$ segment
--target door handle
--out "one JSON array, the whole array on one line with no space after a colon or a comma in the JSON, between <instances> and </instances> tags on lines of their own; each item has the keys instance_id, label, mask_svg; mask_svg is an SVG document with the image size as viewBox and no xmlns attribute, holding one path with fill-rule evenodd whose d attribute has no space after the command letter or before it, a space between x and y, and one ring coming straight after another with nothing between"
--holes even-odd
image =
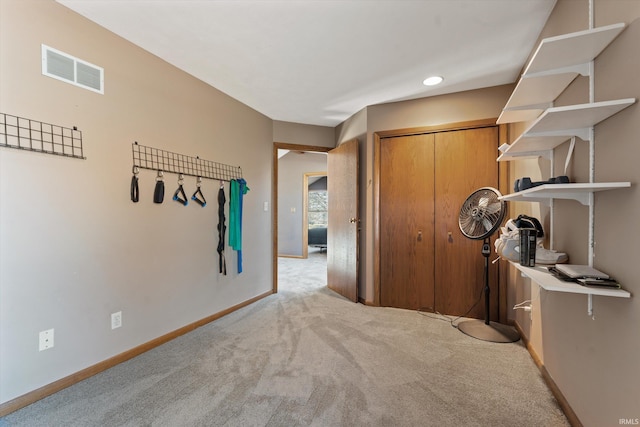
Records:
<instances>
[{"instance_id":1,"label":"door handle","mask_svg":"<svg viewBox=\"0 0 640 427\"><path fill-rule=\"evenodd\" d=\"M350 218L349 222L352 223L357 223L358 221L358 219L356 218Z\"/></svg>"},{"instance_id":2,"label":"door handle","mask_svg":"<svg viewBox=\"0 0 640 427\"><path fill-rule=\"evenodd\" d=\"M422 230L418 230L417 241L421 242L422 240Z\"/></svg>"}]
</instances>

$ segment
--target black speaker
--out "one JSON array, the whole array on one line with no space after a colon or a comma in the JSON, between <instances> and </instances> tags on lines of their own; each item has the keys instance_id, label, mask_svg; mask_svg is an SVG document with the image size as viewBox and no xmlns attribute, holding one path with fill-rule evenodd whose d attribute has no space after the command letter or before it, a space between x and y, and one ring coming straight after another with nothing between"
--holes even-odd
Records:
<instances>
[{"instance_id":1,"label":"black speaker","mask_svg":"<svg viewBox=\"0 0 640 427\"><path fill-rule=\"evenodd\" d=\"M536 243L537 231L535 228L519 228L520 244L520 264L523 266L531 267L535 266L536 247Z\"/></svg>"}]
</instances>

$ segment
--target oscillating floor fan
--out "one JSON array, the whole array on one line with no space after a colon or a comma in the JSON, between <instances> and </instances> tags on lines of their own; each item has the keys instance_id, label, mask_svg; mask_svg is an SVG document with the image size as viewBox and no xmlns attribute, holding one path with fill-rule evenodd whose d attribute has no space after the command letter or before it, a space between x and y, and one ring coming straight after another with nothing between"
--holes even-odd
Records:
<instances>
[{"instance_id":1,"label":"oscillating floor fan","mask_svg":"<svg viewBox=\"0 0 640 427\"><path fill-rule=\"evenodd\" d=\"M459 216L459 228L465 237L475 240L483 240L482 251L484 258L484 287L485 309L485 321L477 319L464 321L458 324L458 329L469 336L485 341L506 343L518 341L520 337L518 333L510 327L490 320L489 258L491 252L490 247L490 236L498 229L506 214L506 202L499 200L501 194L496 188L484 187L475 191L466 199L461 208Z\"/></svg>"}]
</instances>

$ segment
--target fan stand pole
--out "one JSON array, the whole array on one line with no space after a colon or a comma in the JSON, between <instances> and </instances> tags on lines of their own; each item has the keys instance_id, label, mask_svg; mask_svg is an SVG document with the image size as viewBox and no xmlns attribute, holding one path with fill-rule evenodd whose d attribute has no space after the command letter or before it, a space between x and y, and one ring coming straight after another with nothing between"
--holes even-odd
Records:
<instances>
[{"instance_id":1,"label":"fan stand pole","mask_svg":"<svg viewBox=\"0 0 640 427\"><path fill-rule=\"evenodd\" d=\"M485 305L485 320L473 319L462 322L458 325L458 329L467 335L485 341L500 343L507 343L519 341L520 337L517 331L510 327L499 323L490 321L490 298L489 275L489 267L490 245L488 236L484 241L482 248L482 254L485 259L484 263L485 273L484 287Z\"/></svg>"},{"instance_id":2,"label":"fan stand pole","mask_svg":"<svg viewBox=\"0 0 640 427\"><path fill-rule=\"evenodd\" d=\"M482 254L484 258L484 280L485 310L485 324L490 326L490 297L489 274L489 263L490 249L489 238L485 238L482 248Z\"/></svg>"}]
</instances>

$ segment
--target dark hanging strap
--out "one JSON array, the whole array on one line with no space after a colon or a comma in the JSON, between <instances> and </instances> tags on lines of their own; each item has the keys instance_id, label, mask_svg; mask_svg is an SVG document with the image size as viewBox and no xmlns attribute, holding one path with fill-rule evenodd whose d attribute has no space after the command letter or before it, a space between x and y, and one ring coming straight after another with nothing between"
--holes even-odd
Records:
<instances>
[{"instance_id":1,"label":"dark hanging strap","mask_svg":"<svg viewBox=\"0 0 640 427\"><path fill-rule=\"evenodd\" d=\"M138 177L134 176L132 176L131 185L131 200L135 203L139 201L139 192Z\"/></svg>"},{"instance_id":2,"label":"dark hanging strap","mask_svg":"<svg viewBox=\"0 0 640 427\"><path fill-rule=\"evenodd\" d=\"M206 207L206 200L202 192L201 191L201 183L202 179L201 177L197 177L197 188L195 192L193 194L191 198L193 200L197 203L202 207Z\"/></svg>"},{"instance_id":3,"label":"dark hanging strap","mask_svg":"<svg viewBox=\"0 0 640 427\"><path fill-rule=\"evenodd\" d=\"M219 239L218 244L217 251L219 255L219 270L221 274L227 275L226 266L226 261L224 252L225 246L225 233L226 229L225 220L224 207L226 200L223 183L221 185L218 194L218 219L219 221L217 226Z\"/></svg>"},{"instance_id":4,"label":"dark hanging strap","mask_svg":"<svg viewBox=\"0 0 640 427\"><path fill-rule=\"evenodd\" d=\"M183 188L183 176L184 175L180 174L179 175L178 183L179 185L173 196L173 201L177 201L185 206L187 206L188 202L188 200Z\"/></svg>"},{"instance_id":5,"label":"dark hanging strap","mask_svg":"<svg viewBox=\"0 0 640 427\"><path fill-rule=\"evenodd\" d=\"M177 201L185 206L187 206L188 202L187 197L185 193L182 185L180 184L173 196L173 200Z\"/></svg>"},{"instance_id":6,"label":"dark hanging strap","mask_svg":"<svg viewBox=\"0 0 640 427\"><path fill-rule=\"evenodd\" d=\"M157 181L156 184L154 192L154 203L160 204L163 202L164 194L164 182L162 181Z\"/></svg>"},{"instance_id":7,"label":"dark hanging strap","mask_svg":"<svg viewBox=\"0 0 640 427\"><path fill-rule=\"evenodd\" d=\"M163 201L164 195L164 191L163 172L158 170L158 174L156 179L156 183L154 191L154 197L153 199L154 203L161 204Z\"/></svg>"},{"instance_id":8,"label":"dark hanging strap","mask_svg":"<svg viewBox=\"0 0 640 427\"><path fill-rule=\"evenodd\" d=\"M133 174L130 188L131 200L136 204L139 200L139 195L138 172L138 167L134 165L133 170Z\"/></svg>"}]
</instances>

